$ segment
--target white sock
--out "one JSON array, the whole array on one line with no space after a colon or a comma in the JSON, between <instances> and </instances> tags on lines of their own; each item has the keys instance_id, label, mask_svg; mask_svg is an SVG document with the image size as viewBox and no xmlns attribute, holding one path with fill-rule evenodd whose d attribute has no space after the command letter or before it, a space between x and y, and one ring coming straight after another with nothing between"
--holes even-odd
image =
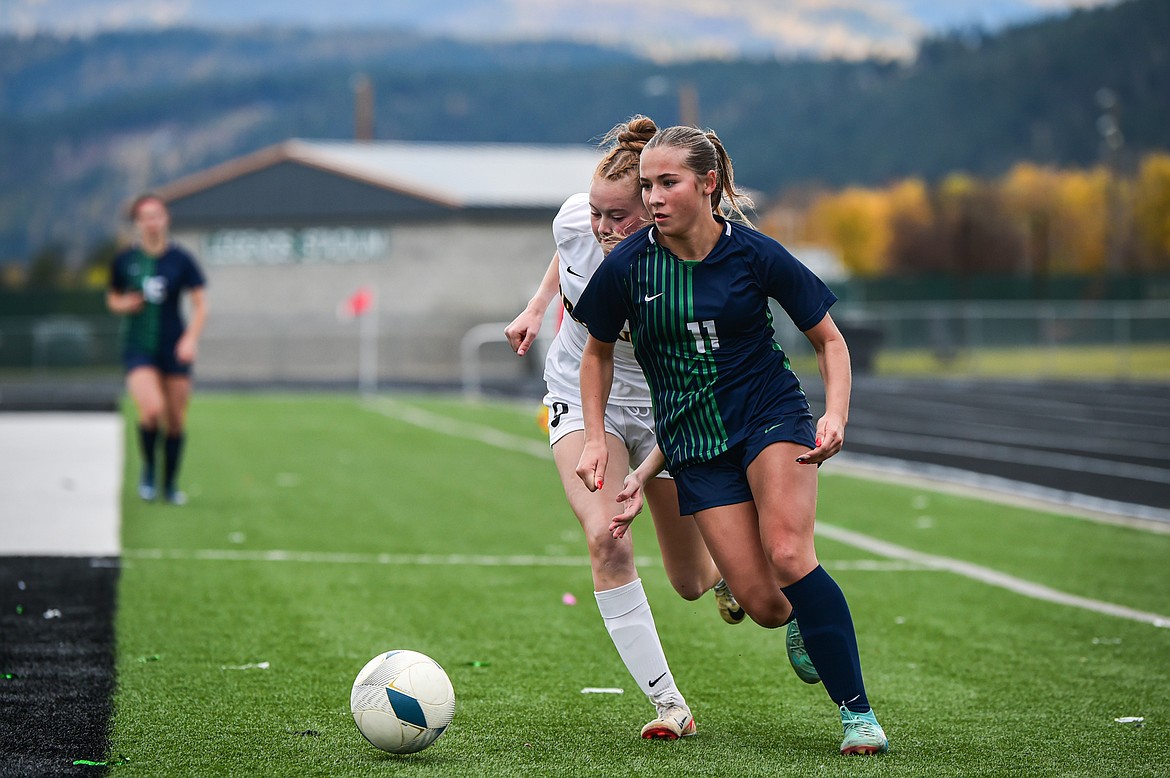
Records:
<instances>
[{"instance_id":1,"label":"white sock","mask_svg":"<svg viewBox=\"0 0 1170 778\"><path fill-rule=\"evenodd\" d=\"M676 686L665 657L645 593L640 578L611 590L595 592L598 607L611 638L628 670L640 688L657 706L674 704L685 705L685 701Z\"/></svg>"}]
</instances>

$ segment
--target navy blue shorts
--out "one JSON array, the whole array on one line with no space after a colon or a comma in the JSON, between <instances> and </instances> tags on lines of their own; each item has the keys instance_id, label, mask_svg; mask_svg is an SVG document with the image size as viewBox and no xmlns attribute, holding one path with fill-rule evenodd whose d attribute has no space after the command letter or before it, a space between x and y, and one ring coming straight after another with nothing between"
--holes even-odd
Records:
<instances>
[{"instance_id":1,"label":"navy blue shorts","mask_svg":"<svg viewBox=\"0 0 1170 778\"><path fill-rule=\"evenodd\" d=\"M158 354L151 354L140 351L128 351L123 353L123 363L126 374L138 367L152 367L156 369L163 375L187 376L191 374L192 364L178 361L173 348L163 349Z\"/></svg>"},{"instance_id":2,"label":"navy blue shorts","mask_svg":"<svg viewBox=\"0 0 1170 778\"><path fill-rule=\"evenodd\" d=\"M815 422L809 413L799 413L758 424L745 438L712 460L687 465L673 473L679 498L680 514L685 515L710 508L736 504L753 500L746 473L748 466L768 445L779 442L793 442L815 449Z\"/></svg>"}]
</instances>

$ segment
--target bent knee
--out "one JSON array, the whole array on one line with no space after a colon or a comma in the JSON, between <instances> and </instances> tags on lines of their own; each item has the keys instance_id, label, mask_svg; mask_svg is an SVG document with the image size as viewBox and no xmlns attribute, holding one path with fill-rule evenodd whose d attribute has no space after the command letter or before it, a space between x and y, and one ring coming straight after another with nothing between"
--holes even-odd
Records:
<instances>
[{"instance_id":1,"label":"bent knee","mask_svg":"<svg viewBox=\"0 0 1170 778\"><path fill-rule=\"evenodd\" d=\"M767 629L775 629L785 625L790 621L791 608L786 606L783 610L770 609L764 612L754 612L750 609L741 603L741 606L752 620L756 624Z\"/></svg>"},{"instance_id":2,"label":"bent knee","mask_svg":"<svg viewBox=\"0 0 1170 778\"><path fill-rule=\"evenodd\" d=\"M162 406L143 405L138 409L139 424L148 429L157 429L160 425L163 418L163 410Z\"/></svg>"},{"instance_id":3,"label":"bent knee","mask_svg":"<svg viewBox=\"0 0 1170 778\"><path fill-rule=\"evenodd\" d=\"M704 586L704 582L698 579L684 578L677 579L672 576L671 583L678 595L687 601L696 601L708 590Z\"/></svg>"},{"instance_id":4,"label":"bent knee","mask_svg":"<svg viewBox=\"0 0 1170 778\"><path fill-rule=\"evenodd\" d=\"M737 593L736 597L741 607L755 623L762 627L770 629L777 628L787 623L791 619L792 607L778 587L771 591L745 593L744 597Z\"/></svg>"},{"instance_id":5,"label":"bent knee","mask_svg":"<svg viewBox=\"0 0 1170 778\"><path fill-rule=\"evenodd\" d=\"M784 546L770 550L769 559L777 579L782 586L791 585L805 576L817 563L815 553L812 548L801 546Z\"/></svg>"}]
</instances>

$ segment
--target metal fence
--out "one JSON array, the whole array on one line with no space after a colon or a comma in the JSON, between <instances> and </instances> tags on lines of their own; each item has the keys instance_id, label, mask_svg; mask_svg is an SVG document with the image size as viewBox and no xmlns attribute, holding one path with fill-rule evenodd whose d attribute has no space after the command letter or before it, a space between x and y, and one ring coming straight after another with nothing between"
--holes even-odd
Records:
<instances>
[{"instance_id":1,"label":"metal fence","mask_svg":"<svg viewBox=\"0 0 1170 778\"><path fill-rule=\"evenodd\" d=\"M975 376L1024 374L1046 377L1092 374L1096 378L1141 378L1170 379L1170 301L1016 301L970 301L964 302L921 303L841 304L832 312L849 342L856 364L880 373L931 372ZM776 313L779 340L793 356L812 356L806 339L792 328L781 311Z\"/></svg>"},{"instance_id":2,"label":"metal fence","mask_svg":"<svg viewBox=\"0 0 1170 778\"><path fill-rule=\"evenodd\" d=\"M1036 377L1090 374L1095 378L1170 380L1170 301L1146 302L1002 302L839 304L832 312L850 343L856 370L887 374L926 373L980 376L1022 373ZM539 391L543 352L553 325L551 314L540 347L523 360L516 357L503 340L503 322L405 320L384 314L375 323L341 322L334 318L212 318L201 344L197 375L204 384L259 386L269 385L359 387L367 391L394 385L442 385L469 390ZM96 376L119 376L118 323L112 316L0 317L0 388L20 382L64 382ZM812 359L811 348L782 311L775 311L777 338L795 361Z\"/></svg>"}]
</instances>

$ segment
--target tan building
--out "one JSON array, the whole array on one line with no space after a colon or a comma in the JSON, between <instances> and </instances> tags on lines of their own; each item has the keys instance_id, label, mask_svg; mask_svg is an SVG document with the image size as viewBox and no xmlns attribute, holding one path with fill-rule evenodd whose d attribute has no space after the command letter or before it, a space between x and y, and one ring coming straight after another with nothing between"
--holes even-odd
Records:
<instances>
[{"instance_id":1,"label":"tan building","mask_svg":"<svg viewBox=\"0 0 1170 778\"><path fill-rule=\"evenodd\" d=\"M171 208L175 240L193 252L207 273L211 314L198 366L199 379L212 382L343 383L355 380L360 370L385 383L458 383L467 375L460 349L476 354L486 380L540 375L539 355L523 364L506 350L500 323L498 341L473 349L477 336L490 341L491 326L467 336L478 324L507 322L527 303L554 251L550 222L566 196L587 188L600 153L590 146L291 140L160 187L158 192ZM360 288L374 291L376 318L348 321L337 313ZM365 356L360 358L359 335L365 328Z\"/></svg>"}]
</instances>

